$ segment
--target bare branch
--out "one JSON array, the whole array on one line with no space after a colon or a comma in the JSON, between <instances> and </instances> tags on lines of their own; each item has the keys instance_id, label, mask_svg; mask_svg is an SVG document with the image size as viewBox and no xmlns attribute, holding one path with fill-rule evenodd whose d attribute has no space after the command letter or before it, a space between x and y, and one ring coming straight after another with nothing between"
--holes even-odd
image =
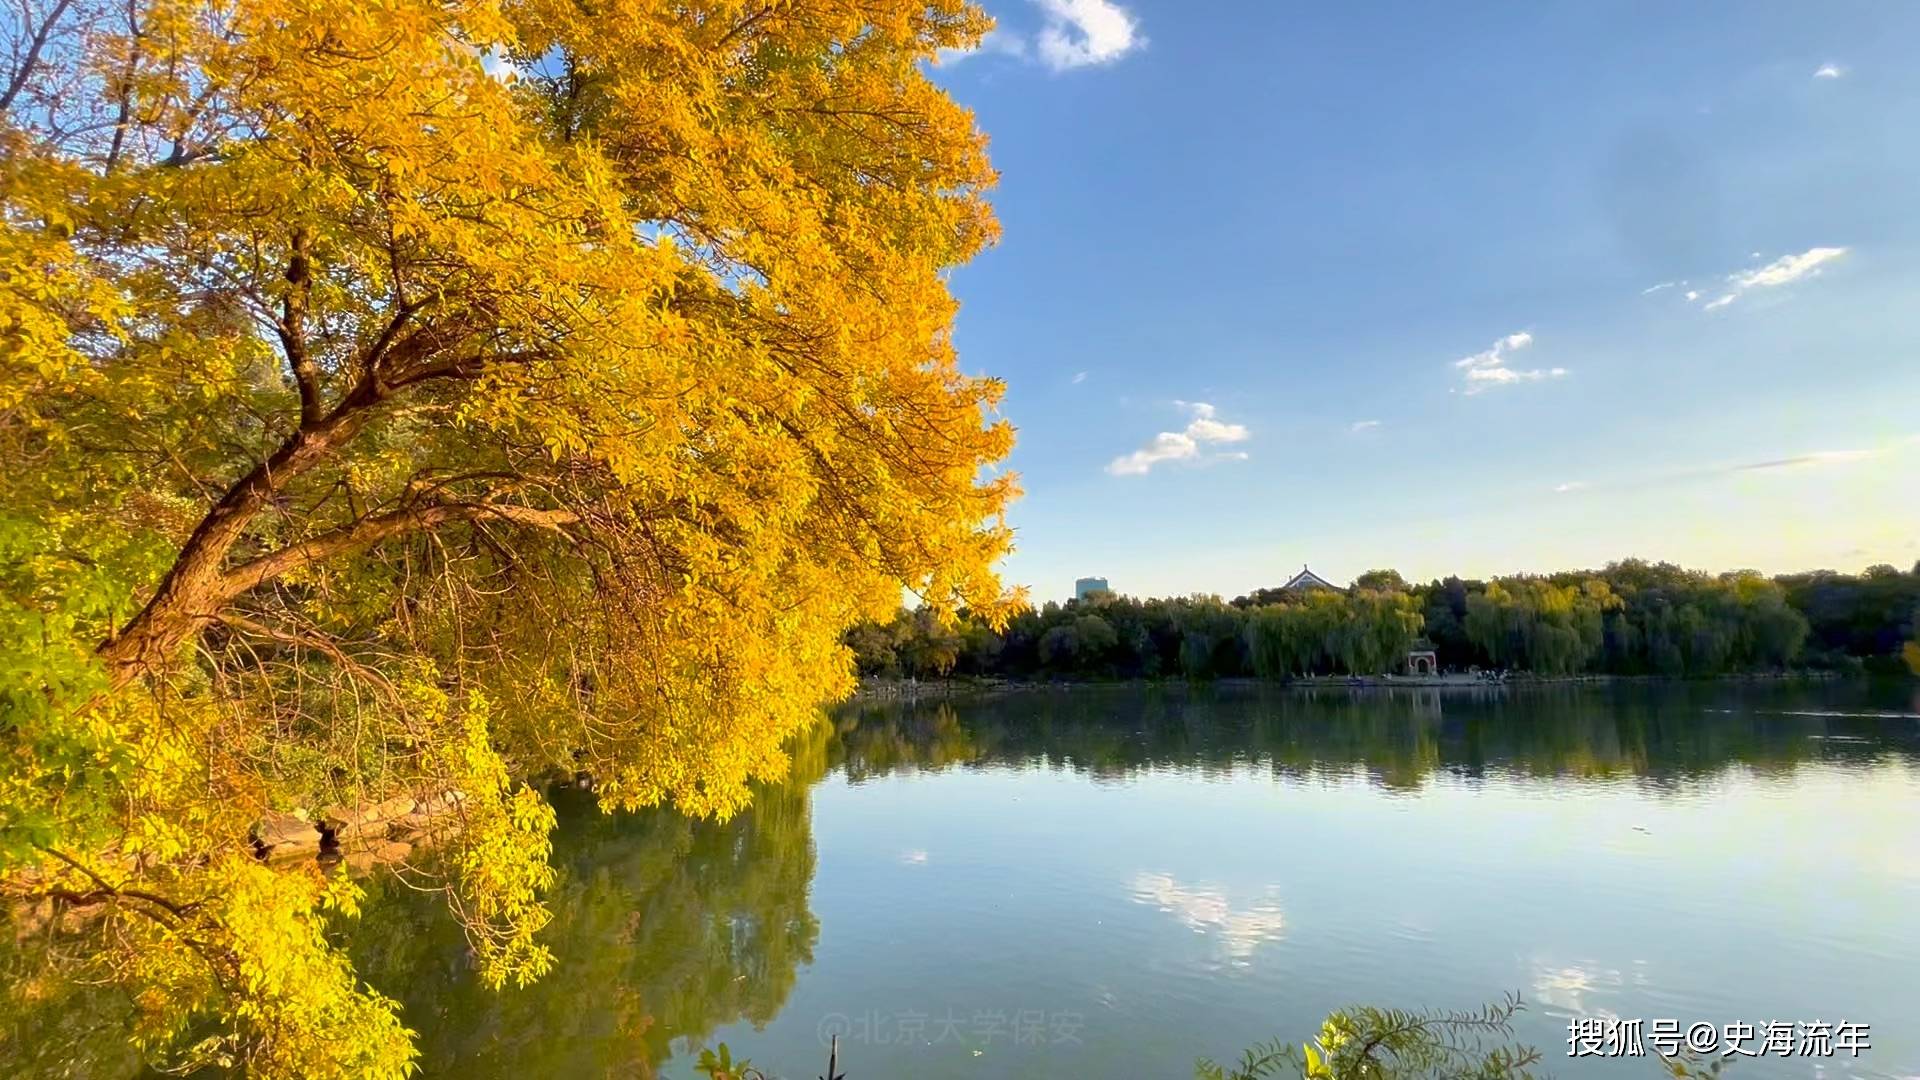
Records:
<instances>
[{"instance_id":1,"label":"bare branch","mask_svg":"<svg viewBox=\"0 0 1920 1080\"><path fill-rule=\"evenodd\" d=\"M398 692L384 676L356 660L337 644L324 636L277 629L235 613L225 613L219 616L220 622L240 631L296 648L311 648L326 655L346 671L375 685L391 700L398 701Z\"/></svg>"},{"instance_id":2,"label":"bare branch","mask_svg":"<svg viewBox=\"0 0 1920 1080\"><path fill-rule=\"evenodd\" d=\"M71 0L59 0L34 31L19 67L11 76L4 91L0 91L0 113L8 110L29 81L42 53L54 30L70 5Z\"/></svg>"}]
</instances>

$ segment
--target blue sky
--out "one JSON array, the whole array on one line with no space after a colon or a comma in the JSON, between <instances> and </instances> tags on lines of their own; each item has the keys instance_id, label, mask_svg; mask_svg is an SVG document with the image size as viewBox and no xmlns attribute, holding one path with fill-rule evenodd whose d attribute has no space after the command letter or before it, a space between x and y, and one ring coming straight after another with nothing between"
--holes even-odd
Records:
<instances>
[{"instance_id":1,"label":"blue sky","mask_svg":"<svg viewBox=\"0 0 1920 1080\"><path fill-rule=\"evenodd\" d=\"M1847 569L1920 560L1920 303L1920 6L1888 4L1284 4L1189 0L993 0L1000 27L979 51L944 62L934 75L975 112L992 140L1004 241L955 275L963 365L1005 378L1026 495L1012 513L1020 547L1005 569L1042 599L1069 595L1073 577L1097 573L1132 595L1241 592L1279 582L1305 562L1335 581L1384 565L1416 578L1582 567L1633 554L1712 569Z\"/></svg>"}]
</instances>

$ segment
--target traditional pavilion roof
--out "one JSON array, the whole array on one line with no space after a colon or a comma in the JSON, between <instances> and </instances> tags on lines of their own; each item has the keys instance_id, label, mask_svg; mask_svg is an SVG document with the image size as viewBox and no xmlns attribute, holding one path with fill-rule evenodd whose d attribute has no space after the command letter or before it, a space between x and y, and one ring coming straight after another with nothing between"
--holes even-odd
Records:
<instances>
[{"instance_id":1,"label":"traditional pavilion roof","mask_svg":"<svg viewBox=\"0 0 1920 1080\"><path fill-rule=\"evenodd\" d=\"M1305 590L1318 588L1336 591L1344 591L1337 586L1327 581L1311 571L1307 566L1303 564L1302 570L1282 586L1281 590Z\"/></svg>"}]
</instances>

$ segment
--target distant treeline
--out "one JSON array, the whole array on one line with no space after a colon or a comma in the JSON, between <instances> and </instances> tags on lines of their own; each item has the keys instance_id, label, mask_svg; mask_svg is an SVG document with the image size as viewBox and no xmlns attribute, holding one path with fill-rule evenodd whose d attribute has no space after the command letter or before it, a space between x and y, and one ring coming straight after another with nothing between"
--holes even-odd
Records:
<instances>
[{"instance_id":1,"label":"distant treeline","mask_svg":"<svg viewBox=\"0 0 1920 1080\"><path fill-rule=\"evenodd\" d=\"M1402 670L1409 649L1432 649L1442 670L1515 669L1545 675L1596 674L1700 676L1806 668L1861 672L1920 669L1920 562L1908 572L1883 564L1856 576L1823 571L1768 577L1750 571L1714 574L1628 559L1598 570L1469 580L1453 577L1413 586L1392 570L1368 571L1344 591L1263 589L1227 602L1214 595L1144 600L1104 593L1024 611L999 632L965 615L946 625L925 609L900 611L890 623L858 625L846 637L863 675L933 677L952 674L1022 678L1199 678L1383 673Z\"/></svg>"}]
</instances>

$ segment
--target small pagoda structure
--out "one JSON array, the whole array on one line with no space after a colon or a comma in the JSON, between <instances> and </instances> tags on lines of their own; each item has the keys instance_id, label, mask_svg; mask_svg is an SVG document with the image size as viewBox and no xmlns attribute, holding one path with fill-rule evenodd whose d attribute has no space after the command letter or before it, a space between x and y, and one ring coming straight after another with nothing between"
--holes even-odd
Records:
<instances>
[{"instance_id":1,"label":"small pagoda structure","mask_svg":"<svg viewBox=\"0 0 1920 1080\"><path fill-rule=\"evenodd\" d=\"M1316 590L1324 590L1343 593L1345 590L1327 581L1311 571L1304 563L1301 571L1279 588L1283 592L1304 592Z\"/></svg>"}]
</instances>

